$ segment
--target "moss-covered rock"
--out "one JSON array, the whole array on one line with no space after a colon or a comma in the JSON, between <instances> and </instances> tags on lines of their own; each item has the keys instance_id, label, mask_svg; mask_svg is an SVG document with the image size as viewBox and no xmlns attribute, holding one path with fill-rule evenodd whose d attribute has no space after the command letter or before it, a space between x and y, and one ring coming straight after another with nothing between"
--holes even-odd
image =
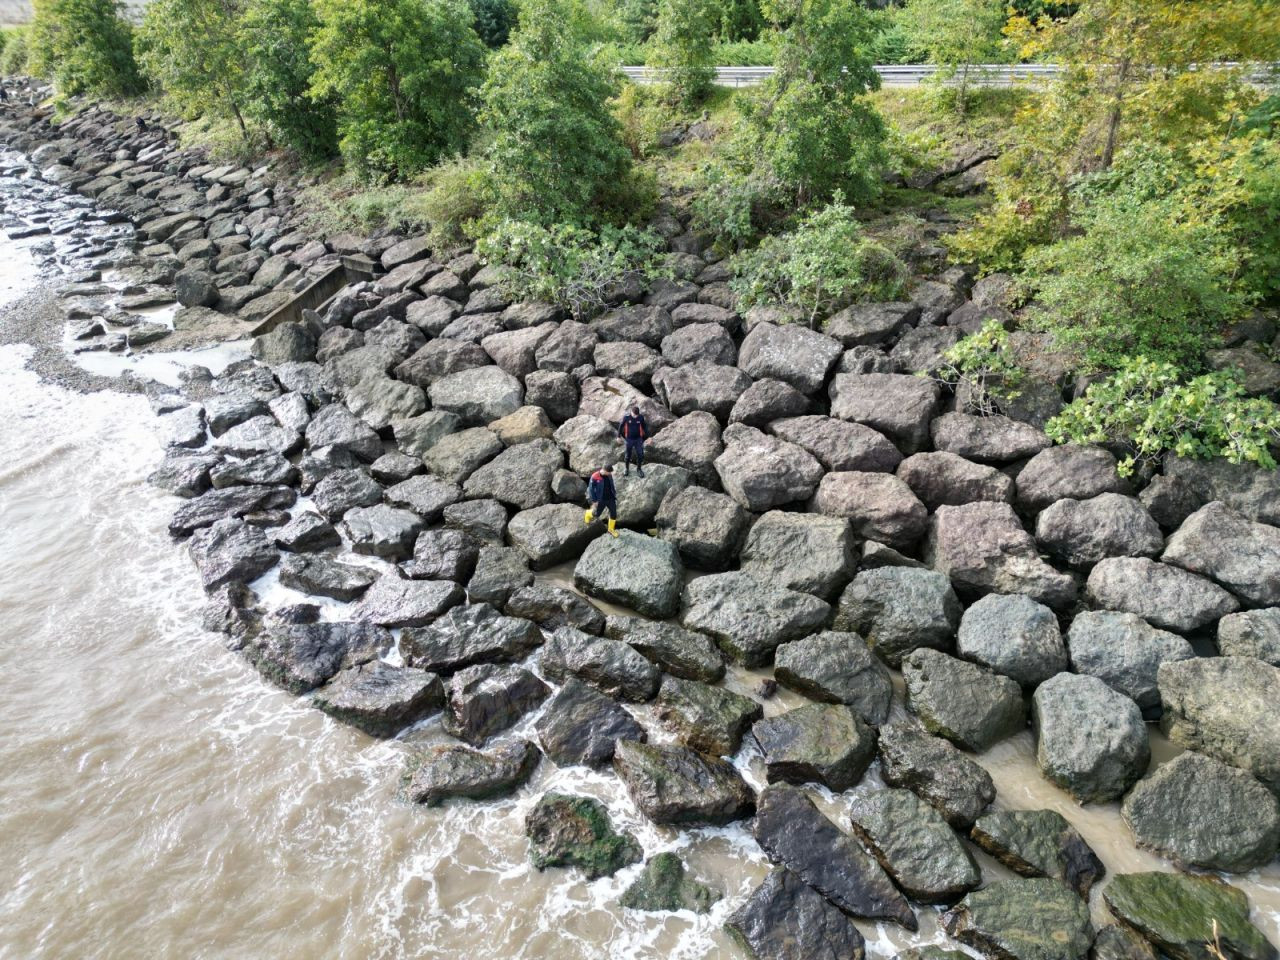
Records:
<instances>
[{"instance_id":1,"label":"moss-covered rock","mask_svg":"<svg viewBox=\"0 0 1280 960\"><path fill-rule=\"evenodd\" d=\"M661 853L650 859L639 877L621 896L619 902L625 908L646 911L666 911L689 910L698 913L706 913L721 896L717 891L689 876L683 862L674 853Z\"/></svg>"},{"instance_id":2,"label":"moss-covered rock","mask_svg":"<svg viewBox=\"0 0 1280 960\"><path fill-rule=\"evenodd\" d=\"M551 792L541 798L526 819L526 832L530 842L530 860L539 871L554 866L576 866L581 868L589 879L608 876L641 859L642 851L635 838L628 833L615 831L604 805L592 798L565 795Z\"/></svg>"},{"instance_id":3,"label":"moss-covered rock","mask_svg":"<svg viewBox=\"0 0 1280 960\"><path fill-rule=\"evenodd\" d=\"M1104 866L1079 833L1057 812L1050 810L994 811L978 819L969 836L980 847L1020 875L1030 877L1047 877L1061 881L1086 898L1094 883L1105 874Z\"/></svg>"},{"instance_id":4,"label":"moss-covered rock","mask_svg":"<svg viewBox=\"0 0 1280 960\"><path fill-rule=\"evenodd\" d=\"M1055 879L1019 879L998 882L968 895L943 917L943 924L950 935L994 960L1080 960L1087 955L1094 937L1087 903Z\"/></svg>"}]
</instances>

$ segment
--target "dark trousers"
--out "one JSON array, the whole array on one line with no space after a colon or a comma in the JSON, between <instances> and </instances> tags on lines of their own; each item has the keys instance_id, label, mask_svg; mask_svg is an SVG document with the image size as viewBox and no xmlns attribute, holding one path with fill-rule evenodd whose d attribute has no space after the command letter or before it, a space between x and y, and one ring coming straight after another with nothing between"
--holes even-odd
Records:
<instances>
[{"instance_id":1,"label":"dark trousers","mask_svg":"<svg viewBox=\"0 0 1280 960\"><path fill-rule=\"evenodd\" d=\"M603 519L607 513L610 518L617 520L617 507L616 498L607 498L595 504L597 519Z\"/></svg>"},{"instance_id":2,"label":"dark trousers","mask_svg":"<svg viewBox=\"0 0 1280 960\"><path fill-rule=\"evenodd\" d=\"M644 459L644 438L626 438L625 443L625 463L635 462L638 466L642 464Z\"/></svg>"}]
</instances>

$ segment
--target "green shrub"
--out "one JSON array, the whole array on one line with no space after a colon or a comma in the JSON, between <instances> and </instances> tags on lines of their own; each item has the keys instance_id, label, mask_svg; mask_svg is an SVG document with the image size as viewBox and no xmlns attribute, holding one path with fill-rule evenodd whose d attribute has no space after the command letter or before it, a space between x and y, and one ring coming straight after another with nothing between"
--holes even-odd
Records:
<instances>
[{"instance_id":1,"label":"green shrub","mask_svg":"<svg viewBox=\"0 0 1280 960\"><path fill-rule=\"evenodd\" d=\"M418 182L420 190L410 204L413 213L429 225L428 234L434 247L438 249L460 245L468 241L485 215L485 197L488 191L487 175L483 166L473 159L458 158L437 165L425 173Z\"/></svg>"},{"instance_id":2,"label":"green shrub","mask_svg":"<svg viewBox=\"0 0 1280 960\"><path fill-rule=\"evenodd\" d=\"M687 108L702 101L710 93L715 75L715 59L712 34L714 9L713 0L661 0L656 31L649 44L648 66L661 70L674 98Z\"/></svg>"},{"instance_id":3,"label":"green shrub","mask_svg":"<svg viewBox=\"0 0 1280 960\"><path fill-rule=\"evenodd\" d=\"M246 141L250 137L244 115L246 71L246 60L239 33L239 7L224 0L152 0L147 9L138 36L139 61L146 75L178 109L189 116L210 113L234 119Z\"/></svg>"},{"instance_id":4,"label":"green shrub","mask_svg":"<svg viewBox=\"0 0 1280 960\"><path fill-rule=\"evenodd\" d=\"M307 38L320 26L310 0L250 0L239 23L247 66L245 82L245 113L269 129L273 137L309 160L321 160L334 156L337 151L335 104L331 98L313 99L310 94L314 66L310 58Z\"/></svg>"},{"instance_id":5,"label":"green shrub","mask_svg":"<svg viewBox=\"0 0 1280 960\"><path fill-rule=\"evenodd\" d=\"M477 252L487 263L504 266L503 288L516 300L539 300L559 304L570 311L578 319L606 305L608 292L630 274L645 282L661 273L659 252L665 247L660 237L632 226L618 227L606 226L597 231L570 224L543 225L523 221L502 220L477 242Z\"/></svg>"},{"instance_id":6,"label":"green shrub","mask_svg":"<svg viewBox=\"0 0 1280 960\"><path fill-rule=\"evenodd\" d=\"M29 31L24 27L16 27L4 31L6 39L3 52L0 56L0 73L7 76L11 76L25 74L29 68L29 47L28 43Z\"/></svg>"},{"instance_id":7,"label":"green shrub","mask_svg":"<svg viewBox=\"0 0 1280 960\"><path fill-rule=\"evenodd\" d=\"M1085 396L1072 402L1046 425L1046 432L1057 442L1119 444L1130 452L1120 463L1121 474L1131 474L1136 467L1155 465L1165 453L1200 459L1223 457L1233 463L1252 463L1271 469L1277 466L1270 447L1280 442L1280 408L1270 400L1247 397L1238 377L1227 371L1205 374L1185 381L1176 365L1139 357L1127 363L1111 376L1090 386Z\"/></svg>"},{"instance_id":8,"label":"green shrub","mask_svg":"<svg viewBox=\"0 0 1280 960\"><path fill-rule=\"evenodd\" d=\"M757 248L737 255L731 263L735 276L730 285L738 295L741 310L757 304L790 302L804 309L812 326L819 318L857 301L893 300L900 296L910 275L904 263L884 245L865 236L851 206L845 205L839 193L830 205L805 217L794 231L765 238Z\"/></svg>"},{"instance_id":9,"label":"green shrub","mask_svg":"<svg viewBox=\"0 0 1280 960\"><path fill-rule=\"evenodd\" d=\"M547 225L564 222L585 224L602 220L611 195L630 177L631 156L621 137L621 129L607 102L617 93L617 78L612 68L591 59L581 33L560 4L553 0L530 0L522 9L520 24L507 46L492 55L488 76L481 91L481 122L489 142L483 154L489 169L494 215L499 219L526 220Z\"/></svg>"},{"instance_id":10,"label":"green shrub","mask_svg":"<svg viewBox=\"0 0 1280 960\"><path fill-rule=\"evenodd\" d=\"M133 54L133 31L119 0L36 0L30 38L30 59L33 72L52 79L60 94L70 96L87 93L103 96L134 96L145 87Z\"/></svg>"},{"instance_id":11,"label":"green shrub","mask_svg":"<svg viewBox=\"0 0 1280 960\"><path fill-rule=\"evenodd\" d=\"M715 33L718 38L728 44L743 42L748 44L756 40L765 26L765 20L758 0L714 0ZM751 65L746 61L722 61L726 65Z\"/></svg>"},{"instance_id":12,"label":"green shrub","mask_svg":"<svg viewBox=\"0 0 1280 960\"><path fill-rule=\"evenodd\" d=\"M473 91L482 75L486 50L472 26L474 16L464 0L314 0L322 27L312 35L311 57L317 65L311 94L318 99L333 98L337 104L341 151L351 167L367 179L406 179L442 158L465 149L474 128Z\"/></svg>"},{"instance_id":13,"label":"green shrub","mask_svg":"<svg viewBox=\"0 0 1280 960\"><path fill-rule=\"evenodd\" d=\"M711 236L722 251L735 252L745 249L758 235L759 225L765 214L777 204L783 192L777 184L770 183L762 177L751 177L723 164L713 164L706 169L691 202L692 226L695 231Z\"/></svg>"},{"instance_id":14,"label":"green shrub","mask_svg":"<svg viewBox=\"0 0 1280 960\"><path fill-rule=\"evenodd\" d=\"M512 0L468 0L475 18L475 30L485 45L491 49L496 49L506 44L510 33L517 21L517 9Z\"/></svg>"},{"instance_id":15,"label":"green shrub","mask_svg":"<svg viewBox=\"0 0 1280 960\"><path fill-rule=\"evenodd\" d=\"M945 366L940 370L936 379L954 387L967 412L988 416L999 412L1002 402L1017 400L1026 374L1013 357L1008 333L998 320L988 320L980 330L966 337L944 353Z\"/></svg>"}]
</instances>

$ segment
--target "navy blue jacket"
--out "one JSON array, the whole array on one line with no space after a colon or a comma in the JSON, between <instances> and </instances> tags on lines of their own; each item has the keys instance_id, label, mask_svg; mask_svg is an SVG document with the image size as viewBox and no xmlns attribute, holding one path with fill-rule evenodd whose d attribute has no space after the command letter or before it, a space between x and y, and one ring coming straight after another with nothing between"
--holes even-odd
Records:
<instances>
[{"instance_id":1,"label":"navy blue jacket","mask_svg":"<svg viewBox=\"0 0 1280 960\"><path fill-rule=\"evenodd\" d=\"M612 476L598 471L591 476L588 486L588 501L592 503L608 503L616 501L616 490Z\"/></svg>"}]
</instances>

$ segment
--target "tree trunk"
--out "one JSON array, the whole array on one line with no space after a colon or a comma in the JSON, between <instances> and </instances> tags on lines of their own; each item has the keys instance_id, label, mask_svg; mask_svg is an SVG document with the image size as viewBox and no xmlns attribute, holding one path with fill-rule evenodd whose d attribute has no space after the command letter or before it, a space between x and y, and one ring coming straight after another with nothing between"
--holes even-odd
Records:
<instances>
[{"instance_id":1,"label":"tree trunk","mask_svg":"<svg viewBox=\"0 0 1280 960\"><path fill-rule=\"evenodd\" d=\"M1115 152L1119 124L1122 118L1122 108L1124 96L1124 88L1130 68L1130 63L1127 59L1121 62L1117 76L1116 87L1107 120L1107 134L1101 161L1102 170L1108 169L1112 164Z\"/></svg>"}]
</instances>

